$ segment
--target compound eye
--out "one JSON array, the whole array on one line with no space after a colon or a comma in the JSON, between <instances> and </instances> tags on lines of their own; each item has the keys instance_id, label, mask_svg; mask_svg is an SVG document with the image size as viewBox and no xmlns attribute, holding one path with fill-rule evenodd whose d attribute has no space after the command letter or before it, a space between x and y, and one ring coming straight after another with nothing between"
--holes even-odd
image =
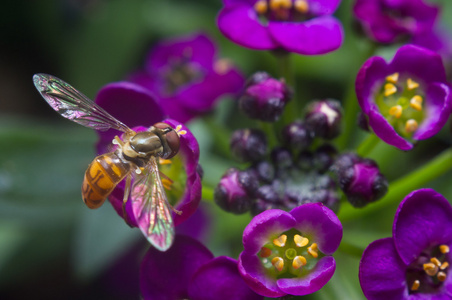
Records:
<instances>
[{"instance_id":1,"label":"compound eye","mask_svg":"<svg viewBox=\"0 0 452 300\"><path fill-rule=\"evenodd\" d=\"M165 123L161 122L160 122L153 125L155 127L163 130L171 127L171 131L170 131L163 136L167 143L169 148L169 151L164 151L168 154L162 156L162 158L167 159L171 158L177 154L179 150L180 146L180 140L179 136L175 130L169 125Z\"/></svg>"}]
</instances>

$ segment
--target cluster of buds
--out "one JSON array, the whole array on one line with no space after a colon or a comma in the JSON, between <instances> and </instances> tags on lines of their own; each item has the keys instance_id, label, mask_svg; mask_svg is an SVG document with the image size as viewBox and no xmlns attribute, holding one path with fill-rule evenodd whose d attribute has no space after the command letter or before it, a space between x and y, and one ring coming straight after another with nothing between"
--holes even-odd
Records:
<instances>
[{"instance_id":1,"label":"cluster of buds","mask_svg":"<svg viewBox=\"0 0 452 300\"><path fill-rule=\"evenodd\" d=\"M233 213L240 214L250 211L253 216L270 209L282 209L287 211L306 203L321 203L335 212L339 210L339 187L353 205L359 207L378 199L387 192L387 182L375 163L352 154L338 156L337 150L327 142L339 136L342 113L340 102L330 99L313 101L307 108L304 118L291 122L284 127L278 137L281 143L270 148L265 133L257 129L240 129L235 131L231 137L230 146L233 155L240 163L248 163L248 167L243 170L232 168L226 171L216 188L214 196L216 203L223 209ZM259 72L252 76L239 103L241 110L251 118L258 118L262 121L275 121L280 117L289 98L290 90L283 82L272 78L266 73Z\"/></svg>"}]
</instances>

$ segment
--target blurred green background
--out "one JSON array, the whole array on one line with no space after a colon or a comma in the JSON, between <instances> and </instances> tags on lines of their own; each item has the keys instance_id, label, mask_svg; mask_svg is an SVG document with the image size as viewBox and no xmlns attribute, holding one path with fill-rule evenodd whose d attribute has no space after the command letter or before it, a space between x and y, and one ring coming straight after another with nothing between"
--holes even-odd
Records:
<instances>
[{"instance_id":1,"label":"blurred green background","mask_svg":"<svg viewBox=\"0 0 452 300\"><path fill-rule=\"evenodd\" d=\"M109 82L121 80L130 72L142 66L146 54L154 43L162 39L202 31L212 36L219 46L219 56L233 60L246 76L261 69L278 76L276 61L268 52L257 52L242 48L225 39L216 28L215 17L222 6L220 0L133 0L44 0L40 1L11 1L4 3L1 11L0 64L0 299L138 299L138 259L147 246L138 230L129 228L108 204L92 212L81 202L80 189L85 169L94 157L95 132L60 118L45 102L32 85L32 75L39 72L49 73L65 80L93 99L100 88ZM346 31L345 43L341 49L331 54L317 57L294 57L297 95L302 101L325 97L343 99L366 55L369 44L352 31L351 0L342 1L336 16L342 20ZM372 155L390 180L398 178L451 145L450 133L447 127L441 134L407 154L382 145ZM230 215L220 211L211 203L206 203L206 210L218 217L212 219L205 242L216 255L229 255L236 258L241 249L241 232L251 217ZM357 277L358 259L338 252L338 272L326 288L312 296L313 299L363 299ZM384 212L346 223L344 240L363 249L371 240L389 236L396 206ZM218 153L225 152L215 142L208 124L199 120L189 124L201 144L201 159L209 186L214 187L227 167L232 164ZM236 103L230 99L221 103L213 113L220 124L243 124L243 116L236 114ZM450 172L429 185L451 199ZM443 20L446 26L452 29L452 5L444 0ZM365 134L355 133L352 144L357 145ZM386 48L379 52L390 57L395 48Z\"/></svg>"}]
</instances>

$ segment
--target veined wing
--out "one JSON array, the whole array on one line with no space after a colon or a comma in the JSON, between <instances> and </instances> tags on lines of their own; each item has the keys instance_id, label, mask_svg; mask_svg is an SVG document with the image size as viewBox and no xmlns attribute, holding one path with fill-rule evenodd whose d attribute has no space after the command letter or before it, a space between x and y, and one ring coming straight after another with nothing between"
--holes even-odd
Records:
<instances>
[{"instance_id":1,"label":"veined wing","mask_svg":"<svg viewBox=\"0 0 452 300\"><path fill-rule=\"evenodd\" d=\"M139 227L150 243L156 247L159 251L166 251L172 245L174 238L174 226L171 214L171 209L162 183L160 177L156 157L151 157L150 161L142 173L136 176L131 193L131 197L133 212Z\"/></svg>"},{"instance_id":2,"label":"veined wing","mask_svg":"<svg viewBox=\"0 0 452 300\"><path fill-rule=\"evenodd\" d=\"M67 83L60 79L51 75L40 73L33 76L33 81L35 86L42 96L54 110L64 117L77 123L90 128L103 131L112 128L124 132L132 131L127 126L115 118L83 94Z\"/></svg>"}]
</instances>

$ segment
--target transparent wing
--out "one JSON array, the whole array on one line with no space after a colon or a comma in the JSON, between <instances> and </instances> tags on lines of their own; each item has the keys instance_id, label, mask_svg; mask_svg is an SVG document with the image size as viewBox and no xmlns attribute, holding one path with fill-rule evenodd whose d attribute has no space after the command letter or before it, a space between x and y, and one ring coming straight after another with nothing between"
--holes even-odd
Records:
<instances>
[{"instance_id":1,"label":"transparent wing","mask_svg":"<svg viewBox=\"0 0 452 300\"><path fill-rule=\"evenodd\" d=\"M115 118L87 97L67 83L60 79L54 76L40 73L33 76L33 81L35 86L42 96L49 104L52 108L62 116L77 123L87 127L102 131L112 128L120 131L127 132L132 131L127 126Z\"/></svg>"},{"instance_id":2,"label":"transparent wing","mask_svg":"<svg viewBox=\"0 0 452 300\"><path fill-rule=\"evenodd\" d=\"M174 238L174 226L171 214L171 209L159 175L158 165L155 157L151 157L150 161L142 173L136 176L131 193L131 197L133 212L139 227L151 244L161 251L166 251L172 245Z\"/></svg>"}]
</instances>

